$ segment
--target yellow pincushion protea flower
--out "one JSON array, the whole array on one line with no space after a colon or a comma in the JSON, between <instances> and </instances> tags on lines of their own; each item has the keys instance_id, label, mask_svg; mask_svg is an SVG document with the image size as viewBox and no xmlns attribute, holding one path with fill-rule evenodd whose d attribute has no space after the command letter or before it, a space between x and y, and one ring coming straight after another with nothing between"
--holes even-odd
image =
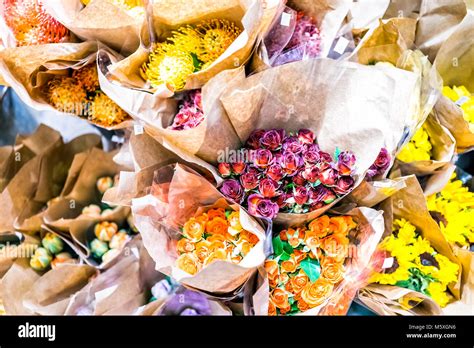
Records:
<instances>
[{"instance_id":1,"label":"yellow pincushion protea flower","mask_svg":"<svg viewBox=\"0 0 474 348\"><path fill-rule=\"evenodd\" d=\"M430 141L430 137L426 129L425 125L420 127L409 142L409 143L404 146L398 155L397 158L401 161L408 163L416 161L429 161L432 157L432 145Z\"/></svg>"},{"instance_id":2,"label":"yellow pincushion protea flower","mask_svg":"<svg viewBox=\"0 0 474 348\"><path fill-rule=\"evenodd\" d=\"M149 54L149 61L144 64L141 71L143 77L149 82L152 87L157 87L163 84L167 84L170 89L177 90L184 88L187 77L195 71L194 61L190 53L176 49L171 44L160 44Z\"/></svg>"},{"instance_id":3,"label":"yellow pincushion protea flower","mask_svg":"<svg viewBox=\"0 0 474 348\"><path fill-rule=\"evenodd\" d=\"M47 96L51 105L59 111L81 115L87 101L87 95L85 90L77 82L74 78L66 77L58 77L50 81L47 86L48 89Z\"/></svg>"},{"instance_id":4,"label":"yellow pincushion protea flower","mask_svg":"<svg viewBox=\"0 0 474 348\"><path fill-rule=\"evenodd\" d=\"M440 306L444 306L448 303L450 298L447 292L447 285L458 280L459 266L455 263L451 262L448 258L436 252L431 246L429 241L420 236L416 232L416 227L404 219L398 219L393 221L393 234L387 237L379 244L378 250L386 254L386 258L391 258L392 264L381 272L375 272L371 277L369 281L373 283L386 284L399 286L411 289L422 293L432 297Z\"/></svg>"},{"instance_id":5,"label":"yellow pincushion protea flower","mask_svg":"<svg viewBox=\"0 0 474 348\"><path fill-rule=\"evenodd\" d=\"M120 123L124 121L129 115L122 109L106 95L102 92L98 92L94 98L91 105L90 110L89 119L94 122L107 126L112 126Z\"/></svg>"},{"instance_id":6,"label":"yellow pincushion protea flower","mask_svg":"<svg viewBox=\"0 0 474 348\"><path fill-rule=\"evenodd\" d=\"M201 37L200 45L197 54L198 59L205 64L211 63L221 56L225 51L240 34L242 30L233 23L227 20L219 19L213 19L211 20L205 21L197 26L196 30Z\"/></svg>"},{"instance_id":7,"label":"yellow pincushion protea flower","mask_svg":"<svg viewBox=\"0 0 474 348\"><path fill-rule=\"evenodd\" d=\"M93 92L99 89L99 82L98 77L97 68L95 64L90 64L73 72L72 77L76 79L78 83L83 88L88 92Z\"/></svg>"},{"instance_id":8,"label":"yellow pincushion protea flower","mask_svg":"<svg viewBox=\"0 0 474 348\"><path fill-rule=\"evenodd\" d=\"M443 234L450 243L463 247L468 247L474 243L474 193L469 191L468 187L464 187L462 181L456 180L456 176L454 173L449 183L444 187L442 191L427 198L427 202L428 208L439 225Z\"/></svg>"},{"instance_id":9,"label":"yellow pincushion protea flower","mask_svg":"<svg viewBox=\"0 0 474 348\"><path fill-rule=\"evenodd\" d=\"M458 104L463 111L463 116L466 121L474 125L474 98L472 94L467 89L465 86L454 86L451 88L448 86L443 86L443 95L450 99L452 101Z\"/></svg>"}]
</instances>

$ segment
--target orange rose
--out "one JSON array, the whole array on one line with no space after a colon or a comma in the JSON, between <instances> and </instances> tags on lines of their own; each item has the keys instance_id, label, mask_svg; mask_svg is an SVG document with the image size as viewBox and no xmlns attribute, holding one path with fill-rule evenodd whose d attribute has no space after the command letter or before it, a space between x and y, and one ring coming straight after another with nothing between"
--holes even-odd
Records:
<instances>
[{"instance_id":1,"label":"orange rose","mask_svg":"<svg viewBox=\"0 0 474 348\"><path fill-rule=\"evenodd\" d=\"M271 287L275 287L278 285L279 275L279 266L277 261L273 260L266 260L264 264L264 267L267 273L267 275Z\"/></svg>"},{"instance_id":2,"label":"orange rose","mask_svg":"<svg viewBox=\"0 0 474 348\"><path fill-rule=\"evenodd\" d=\"M280 310L280 314L283 315L284 315L291 310L291 306L289 305L285 308L281 308Z\"/></svg>"},{"instance_id":3,"label":"orange rose","mask_svg":"<svg viewBox=\"0 0 474 348\"><path fill-rule=\"evenodd\" d=\"M304 241L306 245L307 246L311 249L315 249L319 247L320 245L320 241L318 236L315 232L311 230L307 230L304 239Z\"/></svg>"},{"instance_id":4,"label":"orange rose","mask_svg":"<svg viewBox=\"0 0 474 348\"><path fill-rule=\"evenodd\" d=\"M195 245L196 249L195 254L200 261L203 262L209 255L211 251L210 248L211 243L210 243L207 241L203 240Z\"/></svg>"},{"instance_id":5,"label":"orange rose","mask_svg":"<svg viewBox=\"0 0 474 348\"><path fill-rule=\"evenodd\" d=\"M216 241L210 242L209 247L209 251L212 252L219 250L225 250L226 246L224 242L217 240Z\"/></svg>"},{"instance_id":6,"label":"orange rose","mask_svg":"<svg viewBox=\"0 0 474 348\"><path fill-rule=\"evenodd\" d=\"M296 271L298 264L293 254L292 254L289 260L282 261L281 266L282 271L289 273L292 273Z\"/></svg>"},{"instance_id":7,"label":"orange rose","mask_svg":"<svg viewBox=\"0 0 474 348\"><path fill-rule=\"evenodd\" d=\"M326 236L329 232L329 228L330 218L326 215L324 215L314 220L309 223L308 227L311 231L315 232L318 237L321 238Z\"/></svg>"},{"instance_id":8,"label":"orange rose","mask_svg":"<svg viewBox=\"0 0 474 348\"><path fill-rule=\"evenodd\" d=\"M288 241L289 244L294 248L298 247L303 239L305 234L304 228L298 228L295 230L291 228L289 228L286 233Z\"/></svg>"},{"instance_id":9,"label":"orange rose","mask_svg":"<svg viewBox=\"0 0 474 348\"><path fill-rule=\"evenodd\" d=\"M330 258L325 258L321 265L322 271L321 276L326 279L330 282L334 284L338 283L343 279L344 273L344 267L342 263L338 262L334 259Z\"/></svg>"},{"instance_id":10,"label":"orange rose","mask_svg":"<svg viewBox=\"0 0 474 348\"><path fill-rule=\"evenodd\" d=\"M298 263L299 263L303 260L308 256L308 253L301 251L303 250L298 250L296 249L292 252L294 252L295 258L297 262Z\"/></svg>"},{"instance_id":11,"label":"orange rose","mask_svg":"<svg viewBox=\"0 0 474 348\"><path fill-rule=\"evenodd\" d=\"M316 282L312 283L308 283L305 288L301 292L301 299L308 304L309 308L313 308L320 305L331 295L333 288L333 284L323 278L319 278Z\"/></svg>"},{"instance_id":12,"label":"orange rose","mask_svg":"<svg viewBox=\"0 0 474 348\"><path fill-rule=\"evenodd\" d=\"M331 232L346 234L348 231L348 227L346 218L343 216L339 216L335 217L331 217L330 220L329 228Z\"/></svg>"},{"instance_id":13,"label":"orange rose","mask_svg":"<svg viewBox=\"0 0 474 348\"><path fill-rule=\"evenodd\" d=\"M303 271L300 271L296 276L291 278L290 280L294 294L299 294L308 283L309 279Z\"/></svg>"},{"instance_id":14,"label":"orange rose","mask_svg":"<svg viewBox=\"0 0 474 348\"><path fill-rule=\"evenodd\" d=\"M336 233L324 238L321 242L321 248L330 256L334 256L334 257L343 255L347 255L347 248L349 241L347 237L342 234Z\"/></svg>"},{"instance_id":15,"label":"orange rose","mask_svg":"<svg viewBox=\"0 0 474 348\"><path fill-rule=\"evenodd\" d=\"M310 307L304 300L300 299L299 299L297 303L297 306L300 311L303 312L311 308Z\"/></svg>"},{"instance_id":16,"label":"orange rose","mask_svg":"<svg viewBox=\"0 0 474 348\"><path fill-rule=\"evenodd\" d=\"M287 235L287 231L285 230L284 230L280 232L279 237L280 235L280 240L285 241L289 240L288 239Z\"/></svg>"},{"instance_id":17,"label":"orange rose","mask_svg":"<svg viewBox=\"0 0 474 348\"><path fill-rule=\"evenodd\" d=\"M196 256L192 254L188 253L180 255L176 261L176 263L177 267L189 274L193 275L197 273L199 270L199 262Z\"/></svg>"},{"instance_id":18,"label":"orange rose","mask_svg":"<svg viewBox=\"0 0 474 348\"><path fill-rule=\"evenodd\" d=\"M250 243L248 242L244 242L240 244L239 245L240 249L243 254L246 255L250 252L253 247L254 246Z\"/></svg>"},{"instance_id":19,"label":"orange rose","mask_svg":"<svg viewBox=\"0 0 474 348\"><path fill-rule=\"evenodd\" d=\"M208 222L206 225L206 232L210 233L211 234L218 234L222 235L226 237L228 233L228 225L227 220L219 217L216 217Z\"/></svg>"},{"instance_id":20,"label":"orange rose","mask_svg":"<svg viewBox=\"0 0 474 348\"><path fill-rule=\"evenodd\" d=\"M271 301L269 301L268 314L270 316L275 316L277 315L276 311L276 307L275 306Z\"/></svg>"},{"instance_id":21,"label":"orange rose","mask_svg":"<svg viewBox=\"0 0 474 348\"><path fill-rule=\"evenodd\" d=\"M197 217L195 217L196 220L205 225L206 222L209 221L208 215L205 213L202 214Z\"/></svg>"},{"instance_id":22,"label":"orange rose","mask_svg":"<svg viewBox=\"0 0 474 348\"><path fill-rule=\"evenodd\" d=\"M228 230L231 235L235 235L240 232L243 231L243 227L241 225L240 220L240 216L239 212L232 212L228 217L227 219L230 226L229 226Z\"/></svg>"},{"instance_id":23,"label":"orange rose","mask_svg":"<svg viewBox=\"0 0 474 348\"><path fill-rule=\"evenodd\" d=\"M183 229L183 234L193 242L197 242L201 240L202 238L204 233L204 229L205 225L194 218L191 218L184 224Z\"/></svg>"},{"instance_id":24,"label":"orange rose","mask_svg":"<svg viewBox=\"0 0 474 348\"><path fill-rule=\"evenodd\" d=\"M243 256L238 255L234 255L236 256L233 256L230 258L232 262L237 264L241 262L243 258L241 257Z\"/></svg>"},{"instance_id":25,"label":"orange rose","mask_svg":"<svg viewBox=\"0 0 474 348\"><path fill-rule=\"evenodd\" d=\"M194 251L195 247L194 243L192 243L189 239L185 238L181 238L177 243L176 247L178 252L181 253L185 253Z\"/></svg>"},{"instance_id":26,"label":"orange rose","mask_svg":"<svg viewBox=\"0 0 474 348\"><path fill-rule=\"evenodd\" d=\"M248 231L244 230L240 232L240 236L245 236L245 237L250 243L254 245L258 243L259 242L259 238L254 234Z\"/></svg>"},{"instance_id":27,"label":"orange rose","mask_svg":"<svg viewBox=\"0 0 474 348\"><path fill-rule=\"evenodd\" d=\"M206 266L217 260L227 260L227 255L225 251L221 249L213 251L212 251L206 259L205 258L204 265Z\"/></svg>"},{"instance_id":28,"label":"orange rose","mask_svg":"<svg viewBox=\"0 0 474 348\"><path fill-rule=\"evenodd\" d=\"M223 235L215 234L214 235L210 235L206 240L210 242L211 243L216 242L220 242L224 243L226 239Z\"/></svg>"},{"instance_id":29,"label":"orange rose","mask_svg":"<svg viewBox=\"0 0 474 348\"><path fill-rule=\"evenodd\" d=\"M281 309L279 310L284 310L291 306L289 304L288 295L284 290L277 288L271 292L270 297L270 302L272 302L275 306L275 307Z\"/></svg>"},{"instance_id":30,"label":"orange rose","mask_svg":"<svg viewBox=\"0 0 474 348\"><path fill-rule=\"evenodd\" d=\"M289 280L290 279L287 273L281 273L279 277L279 283L281 283L286 284Z\"/></svg>"},{"instance_id":31,"label":"orange rose","mask_svg":"<svg viewBox=\"0 0 474 348\"><path fill-rule=\"evenodd\" d=\"M225 210L222 208L214 208L216 209L211 209L207 211L207 215L209 220L213 220L215 217L219 217L223 219L227 219L226 218Z\"/></svg>"}]
</instances>

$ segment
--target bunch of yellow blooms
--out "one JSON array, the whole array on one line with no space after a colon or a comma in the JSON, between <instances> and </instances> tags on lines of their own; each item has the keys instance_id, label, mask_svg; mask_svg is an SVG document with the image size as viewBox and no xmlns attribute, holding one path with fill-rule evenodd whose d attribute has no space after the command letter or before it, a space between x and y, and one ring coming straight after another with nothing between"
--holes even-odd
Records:
<instances>
[{"instance_id":1,"label":"bunch of yellow blooms","mask_svg":"<svg viewBox=\"0 0 474 348\"><path fill-rule=\"evenodd\" d=\"M393 222L393 234L385 238L379 245L379 250L385 253L386 259L390 259L392 263L390 267L384 268L382 272L373 274L370 279L371 283L395 285L413 290L429 296L437 303L443 307L449 302L450 298L447 291L447 285L458 280L458 276L459 268L457 264L452 262L446 257L436 252L431 246L429 242L417 233L416 227L404 219L398 219Z\"/></svg>"},{"instance_id":2,"label":"bunch of yellow blooms","mask_svg":"<svg viewBox=\"0 0 474 348\"><path fill-rule=\"evenodd\" d=\"M444 187L442 191L427 198L428 208L433 216L440 226L442 232L450 243L463 247L468 247L474 243L474 193L469 191L467 187L464 187L461 180L456 180L456 174L453 175L449 183Z\"/></svg>"},{"instance_id":3,"label":"bunch of yellow blooms","mask_svg":"<svg viewBox=\"0 0 474 348\"><path fill-rule=\"evenodd\" d=\"M197 71L208 68L215 60L219 58L238 36L241 32L241 29L231 22L226 20L213 19L204 21L194 26L189 25L181 27L176 31L172 32L172 36L168 38L165 42L157 44L150 53L148 61L143 64L141 71L142 77L149 82L152 87L157 87L165 83L171 90L180 90L184 88L188 76Z\"/></svg>"},{"instance_id":4,"label":"bunch of yellow blooms","mask_svg":"<svg viewBox=\"0 0 474 348\"><path fill-rule=\"evenodd\" d=\"M474 131L474 99L473 95L469 92L465 86L454 86L451 88L448 86L443 86L443 95L450 99L452 101L459 105L463 112L463 116L466 121L470 123L471 131Z\"/></svg>"},{"instance_id":5,"label":"bunch of yellow blooms","mask_svg":"<svg viewBox=\"0 0 474 348\"><path fill-rule=\"evenodd\" d=\"M409 143L404 146L398 155L397 158L401 161L408 163L416 161L427 161L431 159L432 155L432 146L429 135L426 129L425 124L421 128L420 127L409 142Z\"/></svg>"}]
</instances>

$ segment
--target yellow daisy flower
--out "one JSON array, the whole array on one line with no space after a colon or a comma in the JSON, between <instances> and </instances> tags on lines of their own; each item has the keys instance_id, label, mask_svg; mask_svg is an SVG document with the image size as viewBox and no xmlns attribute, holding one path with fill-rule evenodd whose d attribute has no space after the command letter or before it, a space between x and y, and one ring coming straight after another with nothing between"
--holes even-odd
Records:
<instances>
[{"instance_id":1,"label":"yellow daisy flower","mask_svg":"<svg viewBox=\"0 0 474 348\"><path fill-rule=\"evenodd\" d=\"M450 299L450 298L447 292L447 288L446 285L439 282L431 282L428 286L427 292L428 290L429 295L436 303L442 307L445 307L448 303Z\"/></svg>"},{"instance_id":2,"label":"yellow daisy flower","mask_svg":"<svg viewBox=\"0 0 474 348\"><path fill-rule=\"evenodd\" d=\"M454 86L451 88L448 86L443 86L443 95L450 99L451 101L459 103L460 107L463 111L463 116L466 121L470 123L474 123L474 98L472 94L467 89L465 86Z\"/></svg>"},{"instance_id":3,"label":"yellow daisy flower","mask_svg":"<svg viewBox=\"0 0 474 348\"><path fill-rule=\"evenodd\" d=\"M405 145L399 153L397 157L400 161L407 163L417 161L427 161L431 159L432 155L432 144L431 144L429 135L424 124L421 128L420 127L409 142L409 143Z\"/></svg>"}]
</instances>

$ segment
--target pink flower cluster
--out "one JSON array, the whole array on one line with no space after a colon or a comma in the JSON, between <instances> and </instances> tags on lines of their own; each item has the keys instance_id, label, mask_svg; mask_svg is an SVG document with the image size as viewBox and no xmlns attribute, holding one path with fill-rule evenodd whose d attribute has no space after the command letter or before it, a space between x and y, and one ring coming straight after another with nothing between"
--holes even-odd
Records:
<instances>
[{"instance_id":1,"label":"pink flower cluster","mask_svg":"<svg viewBox=\"0 0 474 348\"><path fill-rule=\"evenodd\" d=\"M321 49L321 37L320 32L313 19L302 12L298 12L296 19L295 29L288 44L284 49L283 53L274 61L273 66L277 66L292 62L299 61L310 58L315 58L319 56Z\"/></svg>"},{"instance_id":2,"label":"pink flower cluster","mask_svg":"<svg viewBox=\"0 0 474 348\"><path fill-rule=\"evenodd\" d=\"M178 106L179 107L179 111L174 118L173 123L170 127L173 130L185 130L194 128L198 126L204 119L204 115L202 107L201 90L193 90L185 94L183 100L181 100Z\"/></svg>"},{"instance_id":3,"label":"pink flower cluster","mask_svg":"<svg viewBox=\"0 0 474 348\"><path fill-rule=\"evenodd\" d=\"M341 152L336 151L335 158L320 149L317 143L315 134L311 130L301 129L295 134L287 134L281 129L264 130L258 129L250 135L241 153L250 154L248 162L219 163L218 169L221 176L225 179L219 190L227 197L240 204L244 204L252 215L268 218L274 218L279 212L290 213L306 213L320 208L332 202L337 198L346 194L353 188L355 182L353 176L356 159L353 153L348 151Z\"/></svg>"}]
</instances>

